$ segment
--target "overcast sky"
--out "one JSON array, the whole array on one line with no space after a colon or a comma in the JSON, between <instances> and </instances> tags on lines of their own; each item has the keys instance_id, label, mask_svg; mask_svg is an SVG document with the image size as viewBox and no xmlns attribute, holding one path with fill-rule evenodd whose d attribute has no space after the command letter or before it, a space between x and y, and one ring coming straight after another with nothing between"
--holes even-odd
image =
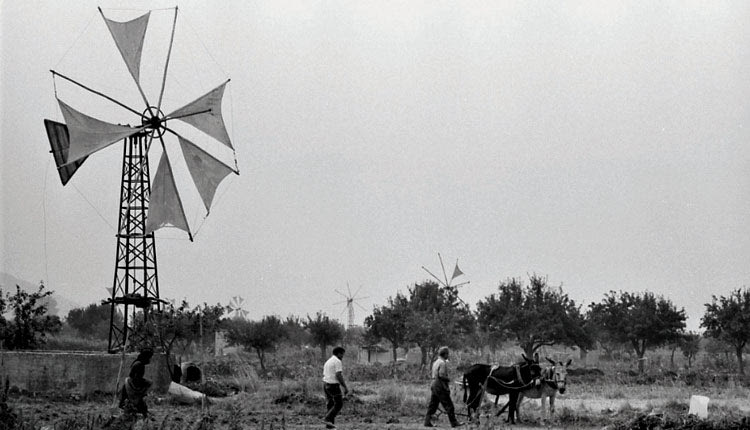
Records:
<instances>
[{"instance_id":1,"label":"overcast sky","mask_svg":"<svg viewBox=\"0 0 750 430\"><path fill-rule=\"evenodd\" d=\"M361 288L361 305L367 309L429 277L420 266L440 274L439 251L450 272L457 259L464 274L461 297L473 307L507 278L541 274L581 304L601 301L608 290L663 294L688 312L688 328L697 329L706 301L747 285L750 274L750 3L746 1L605 2L293 1L181 2L165 98L167 110L177 108L231 77L223 107L241 174L225 180L209 217L191 214L190 224L201 227L192 243L179 231L157 231L158 273L162 297L225 304L235 295L245 297L250 316L326 313L346 321L338 290ZM62 120L54 95L89 115L124 123L138 121L131 115L51 78L51 68L137 106L140 99L96 7L113 19L133 19L148 10L175 6L166 2L0 1L1 36L0 270L31 282L43 279L51 289L83 305L104 299L113 280L122 147L120 143L91 156L67 187L59 184L42 119ZM146 89L158 88L173 12L155 10L148 30L142 66ZM356 319L360 324L366 313L356 307Z\"/></svg>"}]
</instances>

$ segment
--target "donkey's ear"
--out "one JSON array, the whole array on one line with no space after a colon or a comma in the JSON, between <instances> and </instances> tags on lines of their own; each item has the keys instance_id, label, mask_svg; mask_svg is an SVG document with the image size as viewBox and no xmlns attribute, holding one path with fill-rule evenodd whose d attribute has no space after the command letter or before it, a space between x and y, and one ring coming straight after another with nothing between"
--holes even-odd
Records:
<instances>
[{"instance_id":1,"label":"donkey's ear","mask_svg":"<svg viewBox=\"0 0 750 430\"><path fill-rule=\"evenodd\" d=\"M549 357L545 357L549 363L550 363L554 366L556 364L554 360L550 359Z\"/></svg>"},{"instance_id":2,"label":"donkey's ear","mask_svg":"<svg viewBox=\"0 0 750 430\"><path fill-rule=\"evenodd\" d=\"M536 353L534 355L534 362L539 363L539 355L540 354Z\"/></svg>"},{"instance_id":3,"label":"donkey's ear","mask_svg":"<svg viewBox=\"0 0 750 430\"><path fill-rule=\"evenodd\" d=\"M572 358L569 358L566 364L565 363L566 368L568 365L569 367L572 362Z\"/></svg>"},{"instance_id":4,"label":"donkey's ear","mask_svg":"<svg viewBox=\"0 0 750 430\"><path fill-rule=\"evenodd\" d=\"M528 362L529 361L530 361L525 355L523 352L522 355L521 353L523 359Z\"/></svg>"}]
</instances>

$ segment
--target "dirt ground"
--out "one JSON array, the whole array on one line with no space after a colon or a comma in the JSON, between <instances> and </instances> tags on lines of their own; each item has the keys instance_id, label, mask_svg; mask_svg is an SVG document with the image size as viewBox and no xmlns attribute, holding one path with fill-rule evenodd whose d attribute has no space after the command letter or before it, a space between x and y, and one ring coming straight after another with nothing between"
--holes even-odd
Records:
<instances>
[{"instance_id":1,"label":"dirt ground","mask_svg":"<svg viewBox=\"0 0 750 430\"><path fill-rule=\"evenodd\" d=\"M151 415L147 421L140 420L132 427L113 427L113 417L121 412L112 406L115 398L111 394L85 399L68 396L47 396L11 395L8 402L13 411L36 429L50 430L107 428L232 430L243 429L322 429L325 402L315 380L306 388L305 383L287 386L283 383L268 381L253 392L242 392L201 404L181 404L168 395L150 395L147 399ZM463 428L475 430L512 428L518 430L546 428L555 429L599 429L643 414L659 414L668 409L680 416L687 416L687 406L691 394L704 394L710 396L709 415L720 416L730 410L750 417L750 390L744 388L698 393L684 387L654 387L642 386L606 387L573 385L566 395L557 397L555 415L551 423L543 419L539 400L526 400L521 407L522 423L510 426L504 422L504 417L494 419L490 405L495 398L485 400L480 424L473 423ZM337 420L337 428L370 430L397 429L421 429L428 398L426 384L389 381L375 382L354 382L352 392ZM456 389L453 394L460 420L466 421L460 390ZM445 415L439 415L435 421L439 428L450 428ZM501 405L507 397L500 397Z\"/></svg>"},{"instance_id":2,"label":"dirt ground","mask_svg":"<svg viewBox=\"0 0 750 430\"><path fill-rule=\"evenodd\" d=\"M253 397L241 395L217 400L208 405L188 405L178 404L166 397L150 397L149 402L151 415L147 421L140 421L132 428L167 429L209 428L218 429L312 429L325 428L321 420L324 407L322 400L313 404L280 404L271 406L263 404ZM22 397L9 399L11 407L25 419L33 422L35 427L46 430L68 428L100 428L112 420L111 416L119 414L119 410L112 408L112 399L104 397L92 400L58 399ZM558 412L564 408L586 410L587 414L596 416L596 424L581 422L575 423L545 422L540 419L539 400L529 400L521 406L525 422L514 425L505 424L504 417L488 419L489 411L484 413L480 424L470 424L464 427L468 429L495 429L512 428L516 430L547 428L577 428L590 429L607 427L607 415L614 419L625 403L634 409L647 410L659 407L659 401L607 400L558 398L556 406ZM423 429L422 422L425 408L414 410L413 414L405 415L400 411L382 408L374 410L361 403L355 404L347 402L337 420L337 428L370 430L381 429ZM745 399L721 402L750 412L750 406ZM434 423L440 428L450 428L445 415L438 415ZM465 412L458 398L459 412ZM464 422L466 417L458 416Z\"/></svg>"}]
</instances>

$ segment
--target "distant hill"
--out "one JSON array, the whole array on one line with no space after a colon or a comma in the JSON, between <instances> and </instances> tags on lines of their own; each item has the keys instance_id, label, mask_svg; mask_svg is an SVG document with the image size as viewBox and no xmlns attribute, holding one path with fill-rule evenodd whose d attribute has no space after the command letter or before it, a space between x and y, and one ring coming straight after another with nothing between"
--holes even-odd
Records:
<instances>
[{"instance_id":1,"label":"distant hill","mask_svg":"<svg viewBox=\"0 0 750 430\"><path fill-rule=\"evenodd\" d=\"M71 309L83 307L84 306L71 300L63 296L53 289L54 293L49 297L48 306L49 314L53 315L57 315L61 318L65 318ZM0 288L5 292L15 294L16 284L23 290L27 292L34 292L38 290L39 282L32 282L18 278L5 272L0 272Z\"/></svg>"}]
</instances>

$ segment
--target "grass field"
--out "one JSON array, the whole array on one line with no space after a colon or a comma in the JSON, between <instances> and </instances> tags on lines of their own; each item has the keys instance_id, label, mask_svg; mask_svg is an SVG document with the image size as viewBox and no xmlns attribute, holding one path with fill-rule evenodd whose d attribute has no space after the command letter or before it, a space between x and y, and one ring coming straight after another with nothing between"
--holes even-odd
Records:
<instances>
[{"instance_id":1,"label":"grass field","mask_svg":"<svg viewBox=\"0 0 750 430\"><path fill-rule=\"evenodd\" d=\"M7 404L10 409L0 413L3 422L15 421L15 428L54 429L132 428L145 429L312 429L323 428L321 421L325 408L317 361L319 357L301 359L290 354L269 368L265 376L259 377L250 356L240 356L214 360L204 366L207 383L197 388L214 397L207 403L187 405L180 404L168 396L153 395L148 398L152 417L145 421L127 422L113 419L113 395L104 395L81 399L63 395L34 396L30 393L10 393ZM483 404L480 422L467 426L474 429L515 428L601 428L616 429L639 428L698 428L703 429L750 428L750 390L746 379L730 373L720 373L706 369L680 373L652 368L642 375L611 365L605 369L571 369L566 394L557 398L555 415L549 422L542 415L538 400L527 400L521 405L522 423L511 426L494 416L490 397ZM364 365L348 363L347 370L351 392L337 421L340 429L421 429L429 393L425 370L414 364L382 365ZM708 420L699 420L687 414L691 394L710 397ZM459 413L465 413L461 388L457 383L453 388L454 402ZM445 416L438 416L436 422L443 427L448 427Z\"/></svg>"}]
</instances>

